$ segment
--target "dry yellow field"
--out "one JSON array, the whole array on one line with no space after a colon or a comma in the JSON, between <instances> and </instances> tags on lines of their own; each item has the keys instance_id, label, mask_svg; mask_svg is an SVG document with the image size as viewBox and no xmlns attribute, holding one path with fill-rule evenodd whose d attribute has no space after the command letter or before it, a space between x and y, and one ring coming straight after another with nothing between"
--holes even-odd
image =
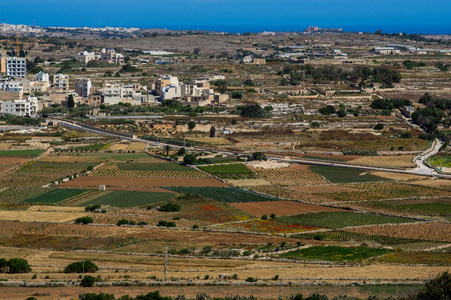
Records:
<instances>
[{"instance_id":1,"label":"dry yellow field","mask_svg":"<svg viewBox=\"0 0 451 300\"><path fill-rule=\"evenodd\" d=\"M0 150L9 150L13 143L0 143Z\"/></svg>"},{"instance_id":2,"label":"dry yellow field","mask_svg":"<svg viewBox=\"0 0 451 300\"><path fill-rule=\"evenodd\" d=\"M271 185L269 182L264 179L243 179L237 180L227 179L226 181L232 185L240 187L249 186L260 186Z\"/></svg>"},{"instance_id":3,"label":"dry yellow field","mask_svg":"<svg viewBox=\"0 0 451 300\"><path fill-rule=\"evenodd\" d=\"M17 220L23 222L31 222L35 221L46 222L67 222L72 221L80 217L86 216L86 213L69 211L70 212L56 211L0 211L0 220Z\"/></svg>"},{"instance_id":4,"label":"dry yellow field","mask_svg":"<svg viewBox=\"0 0 451 300\"><path fill-rule=\"evenodd\" d=\"M429 179L425 180L421 180L410 182L412 183L429 187L442 188L450 190L451 188L451 180L445 179Z\"/></svg>"},{"instance_id":5,"label":"dry yellow field","mask_svg":"<svg viewBox=\"0 0 451 300\"><path fill-rule=\"evenodd\" d=\"M415 155L398 155L396 156L363 156L352 160L348 162L351 163L367 165L381 166L392 167L406 168L415 167L412 161Z\"/></svg>"},{"instance_id":6,"label":"dry yellow field","mask_svg":"<svg viewBox=\"0 0 451 300\"><path fill-rule=\"evenodd\" d=\"M377 264L365 265L325 265L247 260L202 259L182 257L169 257L168 262L168 277L182 278L187 279L190 274L193 279L198 276L202 281L206 274L210 276L210 281L216 280L221 273L236 274L242 280L248 277L257 277L261 280L274 278L274 276L283 273L283 279L295 282L311 281L315 279L327 282L338 281L346 282L360 279L368 282L397 280L401 281L418 280L425 280L444 271L449 271L449 267L438 267ZM61 272L66 265L75 261L91 260L100 267L99 276L108 281L121 280L124 275L124 268L128 269L126 274L135 280L147 280L151 276L162 278L164 266L164 257L140 255L125 255L106 253L91 253L38 250L0 247L2 257L9 258L20 256L28 260L33 270L33 274L37 274L41 281L46 274L50 276L49 280L78 280L78 274L66 274ZM30 274L0 274L0 278L11 280L29 280ZM117 268L120 272L114 272Z\"/></svg>"},{"instance_id":7,"label":"dry yellow field","mask_svg":"<svg viewBox=\"0 0 451 300\"><path fill-rule=\"evenodd\" d=\"M147 144L143 143L135 142L130 142L128 143L122 143L112 144L109 148L108 146L108 150L119 151L117 150L130 151L145 151Z\"/></svg>"},{"instance_id":8,"label":"dry yellow field","mask_svg":"<svg viewBox=\"0 0 451 300\"><path fill-rule=\"evenodd\" d=\"M376 171L377 172L373 172L370 174L384 178L401 181L409 181L416 180L420 181L422 179L428 178L424 176L410 174L406 174L390 172L386 172Z\"/></svg>"},{"instance_id":9,"label":"dry yellow field","mask_svg":"<svg viewBox=\"0 0 451 300\"><path fill-rule=\"evenodd\" d=\"M203 138L195 138L189 137L191 138L187 138L187 140L196 142L209 144L214 145L232 145L232 143L228 140L224 138L220 137L212 138L207 137Z\"/></svg>"},{"instance_id":10,"label":"dry yellow field","mask_svg":"<svg viewBox=\"0 0 451 300\"><path fill-rule=\"evenodd\" d=\"M70 207L54 206L36 205L28 208L28 211L32 211L49 212L83 212L86 210L82 207Z\"/></svg>"}]
</instances>

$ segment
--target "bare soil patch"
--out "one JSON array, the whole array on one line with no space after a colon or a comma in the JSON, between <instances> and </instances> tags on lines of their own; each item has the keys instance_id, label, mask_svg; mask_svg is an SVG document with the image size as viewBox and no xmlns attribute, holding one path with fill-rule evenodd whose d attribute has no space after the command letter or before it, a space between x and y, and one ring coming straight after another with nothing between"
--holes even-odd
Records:
<instances>
[{"instance_id":1,"label":"bare soil patch","mask_svg":"<svg viewBox=\"0 0 451 300\"><path fill-rule=\"evenodd\" d=\"M30 160L30 158L11 157L10 157L0 157L0 164L18 164L26 162Z\"/></svg>"},{"instance_id":2,"label":"bare soil patch","mask_svg":"<svg viewBox=\"0 0 451 300\"><path fill-rule=\"evenodd\" d=\"M84 212L80 212L48 211L0 211L0 219L5 220L17 220L23 222L37 221L46 222L68 222L87 215L88 214Z\"/></svg>"},{"instance_id":3,"label":"bare soil patch","mask_svg":"<svg viewBox=\"0 0 451 300\"><path fill-rule=\"evenodd\" d=\"M124 187L153 187L176 186L186 186L203 187L207 186L220 187L227 187L228 185L214 178L154 178L132 177L110 177L106 176L102 177L96 176L83 176L62 184L61 187L97 187L101 185Z\"/></svg>"},{"instance_id":4,"label":"bare soil patch","mask_svg":"<svg viewBox=\"0 0 451 300\"><path fill-rule=\"evenodd\" d=\"M252 161L245 164L254 168L271 169L276 169L289 167L291 165L288 163L282 163L274 161L269 160L267 161Z\"/></svg>"},{"instance_id":5,"label":"bare soil patch","mask_svg":"<svg viewBox=\"0 0 451 300\"><path fill-rule=\"evenodd\" d=\"M135 186L137 187L129 186L131 187L115 186L110 186L112 187L108 187L107 190L117 190L132 191L136 191L155 192L159 192L170 193L179 194L170 190L157 187L141 186L139 187Z\"/></svg>"},{"instance_id":6,"label":"bare soil patch","mask_svg":"<svg viewBox=\"0 0 451 300\"><path fill-rule=\"evenodd\" d=\"M301 203L292 201L274 201L272 202L264 202L242 203L231 203L232 206L255 216L259 217L265 215L269 215L273 213L277 216L292 215L313 212L321 212L344 211L340 209L334 208L316 205L310 204Z\"/></svg>"},{"instance_id":7,"label":"bare soil patch","mask_svg":"<svg viewBox=\"0 0 451 300\"><path fill-rule=\"evenodd\" d=\"M395 156L365 156L359 157L348 162L353 163L367 165L380 166L393 167L404 168L415 167L412 161L415 155L399 155Z\"/></svg>"},{"instance_id":8,"label":"bare soil patch","mask_svg":"<svg viewBox=\"0 0 451 300\"><path fill-rule=\"evenodd\" d=\"M272 184L264 179L242 179L236 180L228 179L227 182L235 186L241 187L246 186L261 186L270 185Z\"/></svg>"},{"instance_id":9,"label":"bare soil patch","mask_svg":"<svg viewBox=\"0 0 451 300\"><path fill-rule=\"evenodd\" d=\"M443 179L426 179L428 180L423 180L413 181L412 183L421 185L425 186L430 187L442 188L450 190L451 188L451 180Z\"/></svg>"},{"instance_id":10,"label":"bare soil patch","mask_svg":"<svg viewBox=\"0 0 451 300\"><path fill-rule=\"evenodd\" d=\"M147 145L148 144L136 142L131 142L129 143L122 143L112 144L109 148L108 146L108 150L119 151L117 150L130 151L144 151Z\"/></svg>"}]
</instances>

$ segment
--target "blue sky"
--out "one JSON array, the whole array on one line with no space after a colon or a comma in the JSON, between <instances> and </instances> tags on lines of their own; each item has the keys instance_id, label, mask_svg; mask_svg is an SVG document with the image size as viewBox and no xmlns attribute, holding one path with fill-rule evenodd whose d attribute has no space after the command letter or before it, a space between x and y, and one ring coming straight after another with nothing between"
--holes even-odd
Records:
<instances>
[{"instance_id":1,"label":"blue sky","mask_svg":"<svg viewBox=\"0 0 451 300\"><path fill-rule=\"evenodd\" d=\"M309 0L201 0L85 0L0 0L0 21L15 24L33 24L33 20L37 20L37 24L43 26L119 26L128 27L182 29L206 29L230 31L287 30L302 30L309 25L316 25L322 27L341 27L346 30L374 31L381 28L385 32L416 32L451 33L451 19L449 15L451 8L451 0L436 0L431 2L422 0Z\"/></svg>"}]
</instances>

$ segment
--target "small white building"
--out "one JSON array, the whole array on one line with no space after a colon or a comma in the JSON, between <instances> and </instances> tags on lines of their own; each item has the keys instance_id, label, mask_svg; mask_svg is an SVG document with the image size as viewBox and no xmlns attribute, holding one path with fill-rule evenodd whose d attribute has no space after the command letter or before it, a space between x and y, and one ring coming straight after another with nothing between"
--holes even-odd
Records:
<instances>
[{"instance_id":1,"label":"small white building","mask_svg":"<svg viewBox=\"0 0 451 300\"><path fill-rule=\"evenodd\" d=\"M85 51L83 52L79 52L78 55L77 59L81 62L85 63L86 65L89 61L96 60L96 56L94 52L89 52Z\"/></svg>"},{"instance_id":2,"label":"small white building","mask_svg":"<svg viewBox=\"0 0 451 300\"><path fill-rule=\"evenodd\" d=\"M42 71L40 71L40 72L36 74L36 81L41 82L49 82L49 74Z\"/></svg>"},{"instance_id":3,"label":"small white building","mask_svg":"<svg viewBox=\"0 0 451 300\"><path fill-rule=\"evenodd\" d=\"M28 99L24 100L18 100L4 101L0 101L1 108L1 112L5 114L10 114L18 116L27 117L31 117L36 115L38 111L39 107L38 100L36 99Z\"/></svg>"},{"instance_id":4,"label":"small white building","mask_svg":"<svg viewBox=\"0 0 451 300\"><path fill-rule=\"evenodd\" d=\"M22 85L19 81L8 81L4 82L0 82L0 89L4 91L13 92L23 92L23 88L24 89Z\"/></svg>"}]
</instances>

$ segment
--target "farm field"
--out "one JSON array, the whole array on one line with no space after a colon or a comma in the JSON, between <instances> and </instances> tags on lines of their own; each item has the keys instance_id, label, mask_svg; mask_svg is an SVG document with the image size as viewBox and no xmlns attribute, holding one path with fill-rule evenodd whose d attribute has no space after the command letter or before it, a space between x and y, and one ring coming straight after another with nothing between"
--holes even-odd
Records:
<instances>
[{"instance_id":1,"label":"farm field","mask_svg":"<svg viewBox=\"0 0 451 300\"><path fill-rule=\"evenodd\" d=\"M286 234L292 234L309 231L315 230L322 229L321 227L316 227L307 225L297 224L289 224L275 220L269 220L255 219L245 222L240 222L225 224L221 225L222 228L229 230L240 231L244 231L258 233L264 233L273 235Z\"/></svg>"},{"instance_id":2,"label":"farm field","mask_svg":"<svg viewBox=\"0 0 451 300\"><path fill-rule=\"evenodd\" d=\"M439 167L444 167L451 168L451 156L435 156L437 157L432 157L428 159L428 161L431 165Z\"/></svg>"},{"instance_id":3,"label":"farm field","mask_svg":"<svg viewBox=\"0 0 451 300\"><path fill-rule=\"evenodd\" d=\"M309 213L292 216L285 216L279 217L275 220L288 224L299 224L307 226L311 226L321 228L327 228L334 229L352 226L357 226L377 224L396 223L408 223L417 221L418 220L399 217L388 216L366 213L357 213L344 211L342 212L327 212Z\"/></svg>"},{"instance_id":4,"label":"farm field","mask_svg":"<svg viewBox=\"0 0 451 300\"><path fill-rule=\"evenodd\" d=\"M278 199L273 197L272 197L255 193L250 191L237 188L229 187L204 187L175 186L167 188L176 192L187 194L199 195L208 198L222 202L228 203L241 202L251 202L274 201Z\"/></svg>"},{"instance_id":5,"label":"farm field","mask_svg":"<svg viewBox=\"0 0 451 300\"><path fill-rule=\"evenodd\" d=\"M110 186L121 187L180 187L227 187L228 185L214 178L168 178L158 177L154 178L138 177L124 177L102 176L82 176L72 180L61 184L62 187L69 188L98 188L99 185L106 185L108 189Z\"/></svg>"},{"instance_id":6,"label":"farm field","mask_svg":"<svg viewBox=\"0 0 451 300\"><path fill-rule=\"evenodd\" d=\"M232 206L236 208L246 212L257 217L260 217L264 215L270 216L273 212L276 216L295 215L304 213L317 212L324 212L343 211L340 209L316 205L309 204L292 201L272 201L268 202L260 202L238 203L231 203Z\"/></svg>"},{"instance_id":7,"label":"farm field","mask_svg":"<svg viewBox=\"0 0 451 300\"><path fill-rule=\"evenodd\" d=\"M318 246L308 248L289 252L278 255L282 258L285 258L303 260L317 260L340 261L360 261L376 256L380 256L392 252L392 250L383 249L379 249L364 247L352 247L348 248L346 247L330 246L324 247Z\"/></svg>"},{"instance_id":8,"label":"farm field","mask_svg":"<svg viewBox=\"0 0 451 300\"><path fill-rule=\"evenodd\" d=\"M447 190L451 190L451 180L447 179L428 179L424 180L412 181L411 183L425 186L429 187L446 189Z\"/></svg>"},{"instance_id":9,"label":"farm field","mask_svg":"<svg viewBox=\"0 0 451 300\"><path fill-rule=\"evenodd\" d=\"M77 162L53 162L37 161L28 163L18 170L12 173L0 177L0 185L10 187L22 187L25 185L29 187L36 187L60 180L68 176L73 176L74 174L78 174L87 169L92 164Z\"/></svg>"},{"instance_id":10,"label":"farm field","mask_svg":"<svg viewBox=\"0 0 451 300\"><path fill-rule=\"evenodd\" d=\"M5 151L0 151L0 158L7 157L27 158L30 159L40 155L46 151L44 150L7 150Z\"/></svg>"},{"instance_id":11,"label":"farm field","mask_svg":"<svg viewBox=\"0 0 451 300\"><path fill-rule=\"evenodd\" d=\"M421 252L408 251L404 252L396 252L388 254L380 258L378 258L374 261L385 263L396 264L416 264L438 266L451 266L451 253L435 252Z\"/></svg>"},{"instance_id":12,"label":"farm field","mask_svg":"<svg viewBox=\"0 0 451 300\"><path fill-rule=\"evenodd\" d=\"M358 227L346 229L346 231L353 232L368 234L373 235L382 235L392 237L407 238L450 243L451 241L451 223L443 223L435 222L433 223L405 224L395 225L383 225L363 227Z\"/></svg>"},{"instance_id":13,"label":"farm field","mask_svg":"<svg viewBox=\"0 0 451 300\"><path fill-rule=\"evenodd\" d=\"M62 201L67 199L83 195L91 192L91 190L77 189L56 189L48 192L37 197L26 200L25 203L39 203L54 204Z\"/></svg>"},{"instance_id":14,"label":"farm field","mask_svg":"<svg viewBox=\"0 0 451 300\"><path fill-rule=\"evenodd\" d=\"M69 222L74 220L77 218L82 217L88 214L84 212L55 212L49 211L51 212L35 211L0 211L0 220L13 220L23 222Z\"/></svg>"},{"instance_id":15,"label":"farm field","mask_svg":"<svg viewBox=\"0 0 451 300\"><path fill-rule=\"evenodd\" d=\"M409 184L389 182L382 182L378 183L362 183L343 185L354 189L358 189L361 191L353 191L337 193L331 192L319 192L314 194L331 200L332 201L352 201L375 200L424 197L442 197L451 196L451 191Z\"/></svg>"},{"instance_id":16,"label":"farm field","mask_svg":"<svg viewBox=\"0 0 451 300\"><path fill-rule=\"evenodd\" d=\"M80 204L80 206L86 206L98 204L104 206L109 206L123 208L142 206L148 205L153 203L166 201L174 197L173 193L150 192L136 191L111 191L109 194L103 195L99 197L84 203Z\"/></svg>"},{"instance_id":17,"label":"farm field","mask_svg":"<svg viewBox=\"0 0 451 300\"><path fill-rule=\"evenodd\" d=\"M387 179L376 176L371 174L364 170L355 169L324 166L309 166L308 169L320 175L325 177L326 179L332 183L351 183L360 182L383 181L387 181Z\"/></svg>"},{"instance_id":18,"label":"farm field","mask_svg":"<svg viewBox=\"0 0 451 300\"><path fill-rule=\"evenodd\" d=\"M103 162L101 161L110 162L125 162L129 161L142 162L162 162L162 161L149 155L145 153L121 153L115 152L111 153L107 152L80 152L60 151L52 154L42 159L42 161L63 162L71 162L75 161L84 162Z\"/></svg>"},{"instance_id":19,"label":"farm field","mask_svg":"<svg viewBox=\"0 0 451 300\"><path fill-rule=\"evenodd\" d=\"M128 143L116 143L111 145L107 148L108 150L119 151L145 151L145 150L147 146L145 143L134 142L130 142Z\"/></svg>"},{"instance_id":20,"label":"farm field","mask_svg":"<svg viewBox=\"0 0 451 300\"><path fill-rule=\"evenodd\" d=\"M135 177L158 178L208 178L209 176L203 173L194 170L172 171L147 171L125 170L110 169L102 168L98 168L90 174L90 176L113 177Z\"/></svg>"},{"instance_id":21,"label":"farm field","mask_svg":"<svg viewBox=\"0 0 451 300\"><path fill-rule=\"evenodd\" d=\"M385 167L404 168L412 168L416 166L413 163L413 159L416 155L397 155L395 156L364 156L348 161L351 163L362 165L381 166Z\"/></svg>"},{"instance_id":22,"label":"farm field","mask_svg":"<svg viewBox=\"0 0 451 300\"><path fill-rule=\"evenodd\" d=\"M370 173L373 175L391 180L402 181L411 181L415 180L420 181L427 179L428 177L417 175L388 172L375 171L375 172Z\"/></svg>"},{"instance_id":23,"label":"farm field","mask_svg":"<svg viewBox=\"0 0 451 300\"><path fill-rule=\"evenodd\" d=\"M253 171L261 177L267 180L273 184L282 186L301 185L314 185L327 184L327 182L319 175L309 170L308 166L296 164L293 164L286 168L267 169L255 168L251 168L252 172Z\"/></svg>"},{"instance_id":24,"label":"farm field","mask_svg":"<svg viewBox=\"0 0 451 300\"><path fill-rule=\"evenodd\" d=\"M230 179L234 180L245 179L257 179L258 177L250 170L246 166L242 164L220 164L222 165L200 166L199 165L199 169L203 170L224 179Z\"/></svg>"}]
</instances>

